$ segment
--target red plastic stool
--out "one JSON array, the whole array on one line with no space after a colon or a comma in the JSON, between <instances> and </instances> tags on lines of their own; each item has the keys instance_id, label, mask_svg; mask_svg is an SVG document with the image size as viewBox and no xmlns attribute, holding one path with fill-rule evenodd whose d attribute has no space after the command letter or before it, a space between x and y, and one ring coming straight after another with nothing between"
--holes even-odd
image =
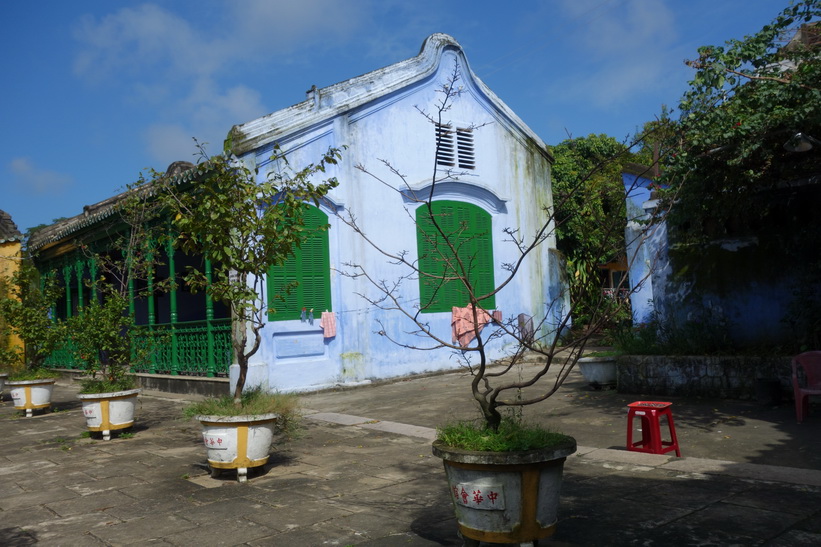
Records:
<instances>
[{"instance_id":1,"label":"red plastic stool","mask_svg":"<svg viewBox=\"0 0 821 547\"><path fill-rule=\"evenodd\" d=\"M637 401L628 405L627 444L627 450L632 451L659 454L675 451L677 457L681 457L671 410L672 403L667 402ZM660 416L666 416L671 440L662 442L660 427ZM633 421L635 417L641 417L642 437L640 441L633 442Z\"/></svg>"}]
</instances>

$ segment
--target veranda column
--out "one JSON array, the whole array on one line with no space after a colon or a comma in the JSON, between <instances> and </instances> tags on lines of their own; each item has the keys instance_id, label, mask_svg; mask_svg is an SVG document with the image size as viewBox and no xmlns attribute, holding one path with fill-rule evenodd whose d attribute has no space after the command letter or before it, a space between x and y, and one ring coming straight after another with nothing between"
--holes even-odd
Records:
<instances>
[{"instance_id":1,"label":"veranda column","mask_svg":"<svg viewBox=\"0 0 821 547\"><path fill-rule=\"evenodd\" d=\"M82 313L81 311L84 305L83 294L83 274L85 270L85 262L80 258L76 258L73 267L76 273L77 277L77 310L78 314Z\"/></svg>"},{"instance_id":2,"label":"veranda column","mask_svg":"<svg viewBox=\"0 0 821 547\"><path fill-rule=\"evenodd\" d=\"M147 288L146 293L147 300L148 328L150 334L153 334L154 328L156 321L154 291L154 268L150 266L147 270L146 275ZM157 352L152 350L150 361L150 373L157 373ZM151 261L154 257L149 255L148 260Z\"/></svg>"},{"instance_id":3,"label":"veranda column","mask_svg":"<svg viewBox=\"0 0 821 547\"><path fill-rule=\"evenodd\" d=\"M89 267L91 283L91 297L93 302L98 302L97 287L96 280L97 282L97 262L93 257L89 261Z\"/></svg>"},{"instance_id":4,"label":"veranda column","mask_svg":"<svg viewBox=\"0 0 821 547\"><path fill-rule=\"evenodd\" d=\"M174 253L173 241L169 238L166 245L166 253L168 261L169 277L171 284L169 296L170 316L171 350L171 374L175 375L179 374L179 365L180 367L178 340L177 336L176 325L178 320L177 303L177 294Z\"/></svg>"},{"instance_id":5,"label":"veranda column","mask_svg":"<svg viewBox=\"0 0 821 547\"><path fill-rule=\"evenodd\" d=\"M213 325L212 325L214 317L213 301L206 289L206 321L207 343L207 377L214 377L216 365L215 358L215 347ZM205 259L205 272L209 288L212 281L212 266L210 260Z\"/></svg>"},{"instance_id":6,"label":"veranda column","mask_svg":"<svg viewBox=\"0 0 821 547\"><path fill-rule=\"evenodd\" d=\"M71 287L71 283L73 277L71 273L73 269L71 265L65 265L62 270L63 275L64 279L65 293L66 303L66 318L70 318L72 316Z\"/></svg>"}]
</instances>

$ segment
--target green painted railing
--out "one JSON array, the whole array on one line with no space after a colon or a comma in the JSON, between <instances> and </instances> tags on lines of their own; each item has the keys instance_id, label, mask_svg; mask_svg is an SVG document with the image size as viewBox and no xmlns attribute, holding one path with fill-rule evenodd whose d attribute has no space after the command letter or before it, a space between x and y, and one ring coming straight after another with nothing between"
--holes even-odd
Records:
<instances>
[{"instance_id":1,"label":"green painted railing","mask_svg":"<svg viewBox=\"0 0 821 547\"><path fill-rule=\"evenodd\" d=\"M155 347L150 351L148 363L133 367L132 372L197 376L227 376L229 367L232 361L231 328L230 319L217 319L209 321L198 321L155 325L151 327L154 336L136 336L135 344L143 348L154 340ZM64 347L52 353L47 362L48 366L57 368L80 369L83 365L74 361L68 342Z\"/></svg>"}]
</instances>

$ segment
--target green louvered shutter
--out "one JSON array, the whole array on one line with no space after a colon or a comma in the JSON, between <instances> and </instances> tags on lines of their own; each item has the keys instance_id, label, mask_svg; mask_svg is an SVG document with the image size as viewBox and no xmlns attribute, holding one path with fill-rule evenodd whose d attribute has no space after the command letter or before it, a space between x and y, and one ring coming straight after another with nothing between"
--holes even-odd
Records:
<instances>
[{"instance_id":1,"label":"green louvered shutter","mask_svg":"<svg viewBox=\"0 0 821 547\"><path fill-rule=\"evenodd\" d=\"M432 214L457 249L458 256L469 269L468 277L473 286L477 296L489 293L494 287L491 217L489 213L474 205L455 201L437 201L432 203ZM468 302L467 290L460 280L443 281L442 276L456 276L457 274L445 256L446 248L440 235L436 233L427 209L423 206L417 209L416 213L420 276L419 280L421 304L424 312L449 312L453 306L464 307ZM495 309L495 297L491 296L480 303L485 309Z\"/></svg>"},{"instance_id":2,"label":"green louvered shutter","mask_svg":"<svg viewBox=\"0 0 821 547\"><path fill-rule=\"evenodd\" d=\"M328 231L317 229L328 224L328 216L317 208L311 206L306 210L304 218L305 228L311 233L282 266L269 267L267 283L269 306L269 321L300 319L302 307L314 310L314 317L318 320L321 313L326 310L331 311L330 268ZM293 282L297 284L288 295L284 292L284 287ZM284 300L276 297L281 296Z\"/></svg>"}]
</instances>

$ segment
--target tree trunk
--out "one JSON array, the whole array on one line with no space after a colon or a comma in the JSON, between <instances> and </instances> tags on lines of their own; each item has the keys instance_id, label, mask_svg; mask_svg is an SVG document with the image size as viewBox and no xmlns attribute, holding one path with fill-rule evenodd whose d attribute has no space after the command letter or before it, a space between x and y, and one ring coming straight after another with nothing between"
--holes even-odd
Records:
<instances>
[{"instance_id":1,"label":"tree trunk","mask_svg":"<svg viewBox=\"0 0 821 547\"><path fill-rule=\"evenodd\" d=\"M245 353L245 348L247 341L247 328L244 313L232 313L232 343L239 370L237 381L233 396L235 405L241 405L241 397L246 381L248 366L248 357Z\"/></svg>"}]
</instances>

